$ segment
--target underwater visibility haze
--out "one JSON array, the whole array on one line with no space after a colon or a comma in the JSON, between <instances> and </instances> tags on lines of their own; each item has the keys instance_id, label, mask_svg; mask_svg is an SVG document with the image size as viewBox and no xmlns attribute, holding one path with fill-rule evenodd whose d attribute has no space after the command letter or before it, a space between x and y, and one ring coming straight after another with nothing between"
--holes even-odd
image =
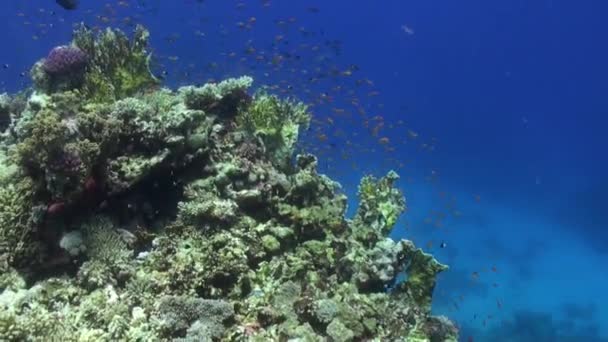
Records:
<instances>
[{"instance_id":1,"label":"underwater visibility haze","mask_svg":"<svg viewBox=\"0 0 608 342\"><path fill-rule=\"evenodd\" d=\"M0 3L0 243L0 341L325 341L608 342L608 153L608 62L606 1L573 2L555 0L495 2L482 1L148 0L7 0Z\"/></svg>"}]
</instances>

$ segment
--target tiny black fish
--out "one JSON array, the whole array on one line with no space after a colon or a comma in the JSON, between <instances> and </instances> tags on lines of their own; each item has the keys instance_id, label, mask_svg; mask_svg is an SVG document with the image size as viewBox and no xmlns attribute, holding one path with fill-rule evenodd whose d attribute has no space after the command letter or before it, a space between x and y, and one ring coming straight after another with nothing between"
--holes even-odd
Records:
<instances>
[{"instance_id":1,"label":"tiny black fish","mask_svg":"<svg viewBox=\"0 0 608 342\"><path fill-rule=\"evenodd\" d=\"M62 7L67 10L74 10L78 7L79 3L79 0L56 0L57 4L58 4Z\"/></svg>"}]
</instances>

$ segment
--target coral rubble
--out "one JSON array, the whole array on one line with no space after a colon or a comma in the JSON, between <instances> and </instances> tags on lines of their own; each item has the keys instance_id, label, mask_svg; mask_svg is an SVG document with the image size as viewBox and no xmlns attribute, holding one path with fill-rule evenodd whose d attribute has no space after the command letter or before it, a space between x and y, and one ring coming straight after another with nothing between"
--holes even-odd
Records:
<instances>
[{"instance_id":1,"label":"coral rubble","mask_svg":"<svg viewBox=\"0 0 608 342\"><path fill-rule=\"evenodd\" d=\"M0 341L212 341L329 341L457 341L457 329L447 318L430 316L430 305L436 274L447 268L406 240L395 241L387 236L406 207L404 196L395 186L398 176L393 172L380 179L365 176L359 188L359 207L353 220L345 218L347 200L338 183L317 172L317 159L311 154L293 155L299 132L311 120L306 105L259 91L251 93L252 78L244 77L198 87L184 87L177 90L159 89L157 79L150 73L146 31L139 26L131 41L122 32L109 29L98 35L84 27L77 30L72 45L57 48L31 69L35 84L27 97L0 95L0 115L11 119L0 141Z\"/></svg>"}]
</instances>

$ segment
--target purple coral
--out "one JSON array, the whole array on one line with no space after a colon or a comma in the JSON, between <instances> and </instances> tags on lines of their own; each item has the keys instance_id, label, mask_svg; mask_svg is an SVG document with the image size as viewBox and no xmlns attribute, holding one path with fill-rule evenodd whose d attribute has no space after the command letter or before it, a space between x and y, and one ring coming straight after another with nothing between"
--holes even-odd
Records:
<instances>
[{"instance_id":1,"label":"purple coral","mask_svg":"<svg viewBox=\"0 0 608 342\"><path fill-rule=\"evenodd\" d=\"M43 63L43 67L44 71L51 75L65 75L79 72L84 70L88 62L88 57L86 53L77 47L73 46L59 46L52 49Z\"/></svg>"}]
</instances>

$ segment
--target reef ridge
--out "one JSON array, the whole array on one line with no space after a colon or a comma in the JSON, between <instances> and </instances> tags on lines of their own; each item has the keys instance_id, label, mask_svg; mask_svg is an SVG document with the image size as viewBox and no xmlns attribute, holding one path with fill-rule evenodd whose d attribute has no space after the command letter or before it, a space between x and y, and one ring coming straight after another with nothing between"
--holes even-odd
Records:
<instances>
[{"instance_id":1,"label":"reef ridge","mask_svg":"<svg viewBox=\"0 0 608 342\"><path fill-rule=\"evenodd\" d=\"M388 236L407 205L404 196L395 184L399 177L392 171L383 177L364 176L358 190L359 206L353 218L345 218L347 199L338 183L317 171L317 157L304 153L294 156L299 134L312 120L307 105L294 99L283 99L262 88L252 92L253 79L248 76L174 90L164 88L150 70L147 30L139 25L131 38L114 28L96 32L81 25L70 44L57 48L31 68L33 87L15 95L1 94L0 100L0 122L7 122L0 137L0 341L457 341L458 330L448 318L431 316L431 300L437 274L448 268L407 240L395 241Z\"/></svg>"}]
</instances>

